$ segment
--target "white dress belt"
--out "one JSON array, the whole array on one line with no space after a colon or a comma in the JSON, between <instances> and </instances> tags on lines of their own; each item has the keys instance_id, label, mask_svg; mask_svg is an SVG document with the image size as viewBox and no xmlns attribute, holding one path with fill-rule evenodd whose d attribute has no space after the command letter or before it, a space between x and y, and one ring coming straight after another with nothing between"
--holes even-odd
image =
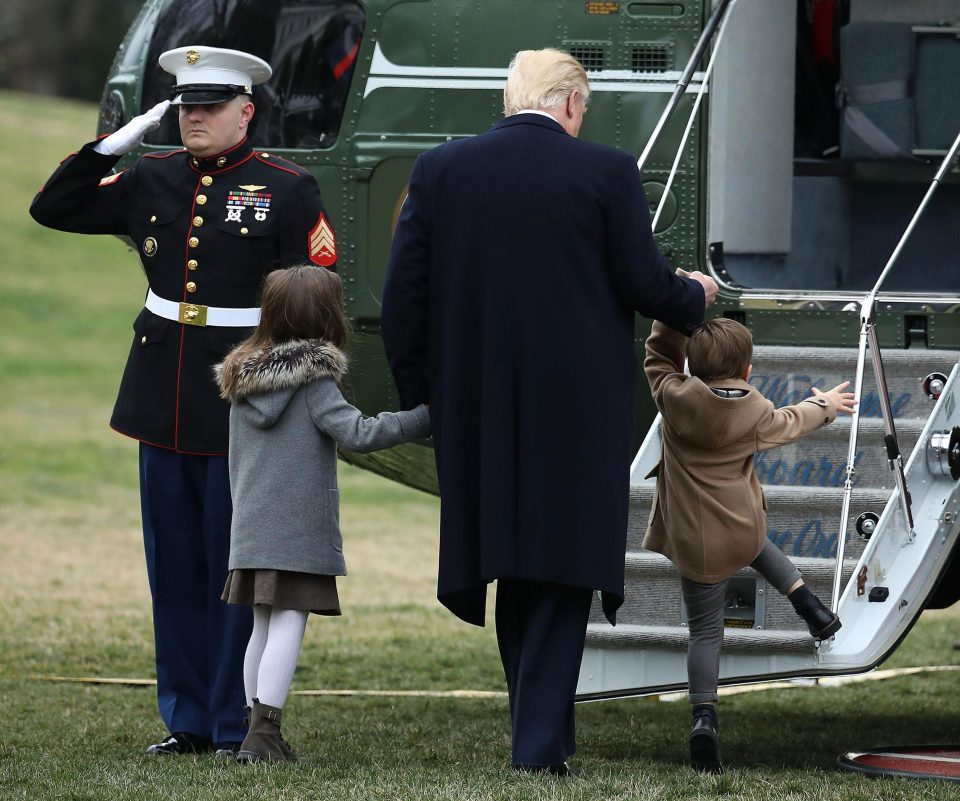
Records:
<instances>
[{"instance_id":1,"label":"white dress belt","mask_svg":"<svg viewBox=\"0 0 960 801\"><path fill-rule=\"evenodd\" d=\"M242 308L211 307L198 304L173 302L159 297L149 289L144 306L151 312L163 318L190 325L232 327L254 327L258 325L260 317L260 307Z\"/></svg>"}]
</instances>

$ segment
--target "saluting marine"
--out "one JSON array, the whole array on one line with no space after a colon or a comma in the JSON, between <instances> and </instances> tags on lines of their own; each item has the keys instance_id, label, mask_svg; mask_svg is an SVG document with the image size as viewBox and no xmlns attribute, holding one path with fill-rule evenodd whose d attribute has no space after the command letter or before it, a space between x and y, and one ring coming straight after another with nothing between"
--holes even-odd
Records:
<instances>
[{"instance_id":1,"label":"saluting marine","mask_svg":"<svg viewBox=\"0 0 960 801\"><path fill-rule=\"evenodd\" d=\"M147 749L152 754L193 753L213 749L230 756L244 736L242 665L251 624L248 609L224 605L219 598L227 572L231 508L226 460L229 405L219 398L211 369L234 345L248 336L259 319L259 291L265 274L278 267L309 262L335 270L336 240L314 178L300 166L250 147L246 131L254 113L252 87L269 79L272 68L260 58L239 51L191 45L167 51L159 57L160 67L176 76L173 101L163 101L112 134L84 146L60 165L31 204L31 216L46 227L72 232L129 236L137 248L149 284L144 308L134 323L134 336L111 421L111 427L140 441L141 502L147 565L153 599L159 710L171 736ZM120 157L137 148L171 105L177 106L184 149L143 155L128 169L111 174Z\"/></svg>"}]
</instances>

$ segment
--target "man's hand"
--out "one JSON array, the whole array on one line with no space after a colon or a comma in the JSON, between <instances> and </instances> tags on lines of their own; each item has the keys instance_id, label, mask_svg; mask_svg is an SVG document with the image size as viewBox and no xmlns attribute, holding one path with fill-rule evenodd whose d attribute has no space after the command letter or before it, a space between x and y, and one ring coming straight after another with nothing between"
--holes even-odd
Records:
<instances>
[{"instance_id":1,"label":"man's hand","mask_svg":"<svg viewBox=\"0 0 960 801\"><path fill-rule=\"evenodd\" d=\"M97 152L104 155L115 156L125 155L133 150L141 144L146 134L159 128L161 119L170 106L170 100L163 100L148 111L136 117L112 134L99 141L94 148Z\"/></svg>"},{"instance_id":2,"label":"man's hand","mask_svg":"<svg viewBox=\"0 0 960 801\"><path fill-rule=\"evenodd\" d=\"M856 400L853 392L842 392L851 382L845 381L827 392L823 392L812 386L811 391L815 397L824 399L834 407L837 412L853 413Z\"/></svg>"},{"instance_id":3,"label":"man's hand","mask_svg":"<svg viewBox=\"0 0 960 801\"><path fill-rule=\"evenodd\" d=\"M710 306L714 301L718 291L718 286L715 280L699 271L688 272L678 267L675 272L682 277L690 278L700 283L703 289L705 298L705 306Z\"/></svg>"}]
</instances>

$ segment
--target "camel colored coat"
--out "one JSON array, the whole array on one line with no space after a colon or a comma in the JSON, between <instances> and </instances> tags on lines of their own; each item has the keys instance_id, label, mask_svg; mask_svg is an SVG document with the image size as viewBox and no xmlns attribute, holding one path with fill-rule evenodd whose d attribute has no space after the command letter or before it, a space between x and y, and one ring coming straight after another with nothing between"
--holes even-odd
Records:
<instances>
[{"instance_id":1,"label":"camel colored coat","mask_svg":"<svg viewBox=\"0 0 960 801\"><path fill-rule=\"evenodd\" d=\"M757 558L766 540L767 527L764 496L754 469L754 453L790 443L835 420L836 410L827 401L811 397L797 404L778 409L743 379L719 379L710 383L716 388L748 390L746 396L730 398L716 396L704 382L683 372L687 337L656 321L646 344L645 372L662 418L662 459L649 475L657 477L656 494L643 547L667 555L685 579L710 585L725 580Z\"/></svg>"}]
</instances>

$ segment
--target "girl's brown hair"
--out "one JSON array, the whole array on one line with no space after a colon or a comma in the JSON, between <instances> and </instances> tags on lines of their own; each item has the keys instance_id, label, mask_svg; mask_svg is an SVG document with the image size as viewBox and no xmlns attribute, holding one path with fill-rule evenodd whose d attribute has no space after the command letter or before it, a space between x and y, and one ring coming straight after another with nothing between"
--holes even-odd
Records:
<instances>
[{"instance_id":1,"label":"girl's brown hair","mask_svg":"<svg viewBox=\"0 0 960 801\"><path fill-rule=\"evenodd\" d=\"M742 377L752 360L753 341L749 329L736 321L726 318L716 318L707 321L694 330L687 347L687 356L690 373L704 381Z\"/></svg>"},{"instance_id":2,"label":"girl's brown hair","mask_svg":"<svg viewBox=\"0 0 960 801\"><path fill-rule=\"evenodd\" d=\"M302 265L271 271L265 279L262 292L260 322L252 335L234 348L223 361L221 381L221 397L229 398L235 387L237 372L235 368L259 352L288 341L299 339L322 339L342 349L346 347L349 337L349 326L344 312L342 283L338 274L324 268L311 265Z\"/></svg>"}]
</instances>

